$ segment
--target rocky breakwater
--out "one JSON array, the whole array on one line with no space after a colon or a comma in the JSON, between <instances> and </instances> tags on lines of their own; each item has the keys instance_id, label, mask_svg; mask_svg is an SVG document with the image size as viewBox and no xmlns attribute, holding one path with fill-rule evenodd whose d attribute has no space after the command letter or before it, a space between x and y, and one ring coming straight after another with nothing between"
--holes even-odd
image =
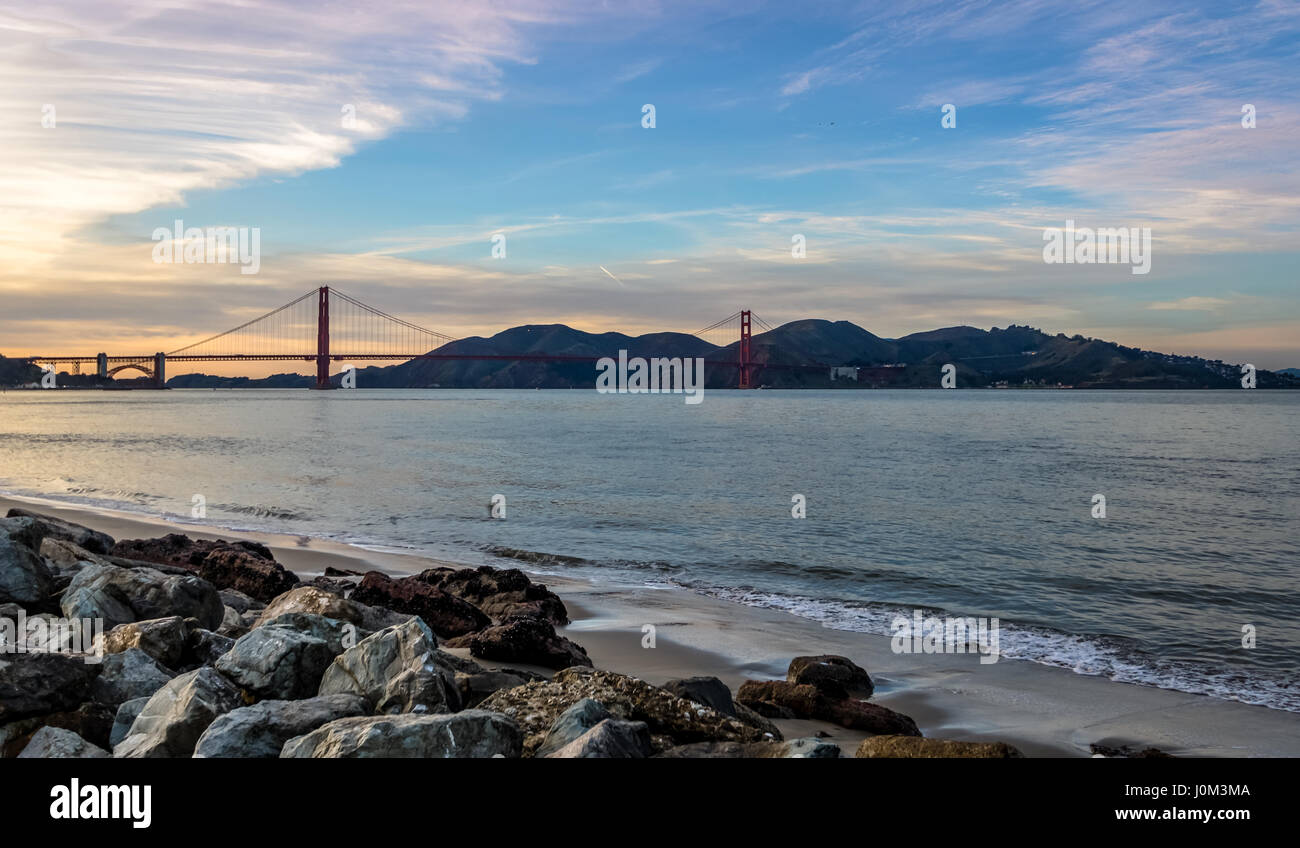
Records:
<instances>
[{"instance_id":1,"label":"rocky breakwater","mask_svg":"<svg viewBox=\"0 0 1300 848\"><path fill-rule=\"evenodd\" d=\"M250 758L499 757L587 758L704 757L839 757L839 747L819 738L785 740L773 718L814 717L878 734L858 756L972 756L974 750L890 742L920 737L915 722L866 700L872 694L868 674L842 657L796 658L787 681L747 682L735 696L717 678L689 678L658 685L594 666L586 651L556 630L570 620L561 598L517 570L439 568L404 578L373 572L302 583L259 544L172 536L122 542L67 522L25 512L0 519L0 617L6 641L0 660L0 756L81 758L232 757ZM88 620L102 622L93 639L68 625ZM508 664L550 668L550 676Z\"/></svg>"}]
</instances>

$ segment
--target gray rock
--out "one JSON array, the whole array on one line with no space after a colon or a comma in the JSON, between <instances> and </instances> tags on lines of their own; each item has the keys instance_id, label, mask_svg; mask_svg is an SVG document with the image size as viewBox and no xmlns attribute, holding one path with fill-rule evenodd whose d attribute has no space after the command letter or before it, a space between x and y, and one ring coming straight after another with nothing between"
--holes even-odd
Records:
<instances>
[{"instance_id":1,"label":"gray rock","mask_svg":"<svg viewBox=\"0 0 1300 848\"><path fill-rule=\"evenodd\" d=\"M191 631L188 645L187 658L188 664L193 666L214 664L218 658L230 651L236 640L228 636L201 628L197 628Z\"/></svg>"},{"instance_id":2,"label":"gray rock","mask_svg":"<svg viewBox=\"0 0 1300 848\"><path fill-rule=\"evenodd\" d=\"M115 746L127 736L134 722L149 701L151 696L145 696L124 702L119 706L114 719L114 723L110 733L110 745Z\"/></svg>"},{"instance_id":3,"label":"gray rock","mask_svg":"<svg viewBox=\"0 0 1300 848\"><path fill-rule=\"evenodd\" d=\"M223 611L223 620L217 632L222 635L236 639L246 634L250 628L245 624L243 616L240 612L229 606L224 606Z\"/></svg>"},{"instance_id":4,"label":"gray rock","mask_svg":"<svg viewBox=\"0 0 1300 848\"><path fill-rule=\"evenodd\" d=\"M76 574L62 596L61 609L67 618L103 618L106 628L137 621L176 616L197 618L200 627L211 630L220 626L224 611L220 597L212 584L193 575L169 575L152 568L123 568L116 566L88 565Z\"/></svg>"},{"instance_id":5,"label":"gray rock","mask_svg":"<svg viewBox=\"0 0 1300 848\"><path fill-rule=\"evenodd\" d=\"M816 737L805 737L786 741L785 744L787 749L786 758L842 758L842 753L839 746Z\"/></svg>"},{"instance_id":6,"label":"gray rock","mask_svg":"<svg viewBox=\"0 0 1300 848\"><path fill-rule=\"evenodd\" d=\"M86 741L75 732L61 728L45 726L41 728L32 736L30 742L16 758L111 758L111 753Z\"/></svg>"},{"instance_id":7,"label":"gray rock","mask_svg":"<svg viewBox=\"0 0 1300 848\"><path fill-rule=\"evenodd\" d=\"M699 676L690 678L669 680L661 687L678 696L694 702L708 706L721 713L735 717L738 715L729 689L719 678L707 676Z\"/></svg>"},{"instance_id":8,"label":"gray rock","mask_svg":"<svg viewBox=\"0 0 1300 848\"><path fill-rule=\"evenodd\" d=\"M308 697L317 692L326 669L336 655L324 640L283 625L263 625L237 640L229 651L216 660L215 668L235 683L261 699L291 700Z\"/></svg>"},{"instance_id":9,"label":"gray rock","mask_svg":"<svg viewBox=\"0 0 1300 848\"><path fill-rule=\"evenodd\" d=\"M603 721L611 718L611 714L601 703L589 698L582 698L560 714L551 725L534 756L545 757L574 741Z\"/></svg>"},{"instance_id":10,"label":"gray rock","mask_svg":"<svg viewBox=\"0 0 1300 848\"><path fill-rule=\"evenodd\" d=\"M111 552L115 542L113 538L101 532L57 518L20 508L11 508L7 514L8 519L28 519L35 522L41 538L53 538L69 542L94 554L107 554ZM39 548L39 539L33 546Z\"/></svg>"},{"instance_id":11,"label":"gray rock","mask_svg":"<svg viewBox=\"0 0 1300 848\"><path fill-rule=\"evenodd\" d=\"M419 618L413 617L405 622L376 632L334 659L325 672L318 691L320 695L337 694L354 694L364 696L377 714L451 712L459 707L454 670L446 666L436 650L436 638L428 626Z\"/></svg>"},{"instance_id":12,"label":"gray rock","mask_svg":"<svg viewBox=\"0 0 1300 848\"><path fill-rule=\"evenodd\" d=\"M19 718L73 709L88 699L92 685L100 666L84 662L84 658L58 653L17 653L13 654L0 654L0 723L7 723Z\"/></svg>"},{"instance_id":13,"label":"gray rock","mask_svg":"<svg viewBox=\"0 0 1300 848\"><path fill-rule=\"evenodd\" d=\"M91 695L95 701L115 707L132 700L150 697L171 680L176 674L162 665L154 658L140 648L129 648L123 651L106 655L103 660L100 673L92 684Z\"/></svg>"},{"instance_id":14,"label":"gray rock","mask_svg":"<svg viewBox=\"0 0 1300 848\"><path fill-rule=\"evenodd\" d=\"M282 758L516 758L521 754L523 734L516 722L501 714L478 710L469 710L458 713L437 715L402 714L398 715L346 718L331 722L308 734L288 740L281 754Z\"/></svg>"},{"instance_id":15,"label":"gray rock","mask_svg":"<svg viewBox=\"0 0 1300 848\"><path fill-rule=\"evenodd\" d=\"M185 663L193 628L192 622L180 616L170 616L117 625L104 635L103 650L105 654L114 654L133 649L140 650L167 668L178 669Z\"/></svg>"},{"instance_id":16,"label":"gray rock","mask_svg":"<svg viewBox=\"0 0 1300 848\"><path fill-rule=\"evenodd\" d=\"M351 622L330 618L317 614L294 612L289 612L261 622L257 627L274 626L287 627L322 640L326 642L335 656L356 645L365 638L371 635L370 631L364 630Z\"/></svg>"},{"instance_id":17,"label":"gray rock","mask_svg":"<svg viewBox=\"0 0 1300 848\"><path fill-rule=\"evenodd\" d=\"M233 609L240 614L253 610L261 610L265 608L265 604L240 591L233 589L220 589L219 594L224 605Z\"/></svg>"},{"instance_id":18,"label":"gray rock","mask_svg":"<svg viewBox=\"0 0 1300 848\"><path fill-rule=\"evenodd\" d=\"M28 608L45 604L51 591L53 576L43 560L34 549L16 540L6 533L0 531L0 602L13 602Z\"/></svg>"},{"instance_id":19,"label":"gray rock","mask_svg":"<svg viewBox=\"0 0 1300 848\"><path fill-rule=\"evenodd\" d=\"M369 708L365 699L354 695L329 695L294 701L268 700L251 706L238 708L217 718L199 739L193 756L197 758L277 758L288 740L308 733L329 722L345 717L366 715Z\"/></svg>"},{"instance_id":20,"label":"gray rock","mask_svg":"<svg viewBox=\"0 0 1300 848\"><path fill-rule=\"evenodd\" d=\"M71 542L51 537L42 539L38 552L55 576L69 578L87 565L95 564L102 565L111 565L109 561L101 556L87 551Z\"/></svg>"},{"instance_id":21,"label":"gray rock","mask_svg":"<svg viewBox=\"0 0 1300 848\"><path fill-rule=\"evenodd\" d=\"M647 725L643 722L605 719L582 735L555 751L545 755L551 758L646 758L652 754L652 745Z\"/></svg>"},{"instance_id":22,"label":"gray rock","mask_svg":"<svg viewBox=\"0 0 1300 848\"><path fill-rule=\"evenodd\" d=\"M199 738L217 717L242 705L243 701L238 688L208 665L176 677L151 697L133 723L127 736L114 747L114 757L125 758L190 757Z\"/></svg>"}]
</instances>

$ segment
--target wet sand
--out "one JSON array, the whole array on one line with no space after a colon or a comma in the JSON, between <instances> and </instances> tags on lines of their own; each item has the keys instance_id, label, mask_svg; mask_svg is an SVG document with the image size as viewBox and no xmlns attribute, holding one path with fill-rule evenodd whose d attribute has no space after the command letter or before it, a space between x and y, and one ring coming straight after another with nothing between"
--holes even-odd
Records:
<instances>
[{"instance_id":1,"label":"wet sand","mask_svg":"<svg viewBox=\"0 0 1300 848\"><path fill-rule=\"evenodd\" d=\"M832 629L787 613L744 606L674 589L605 586L549 574L539 578L563 598L573 619L564 634L585 647L596 666L661 684L670 678L715 675L735 691L745 679L782 679L792 656L827 653L845 655L869 671L877 687L873 700L912 717L927 737L1010 742L1029 756L1089 756L1089 744L1154 746L1176 756L1300 756L1300 714L1124 683L1006 658L992 664L980 664L976 655L909 655L892 653L888 637ZM15 506L45 512L105 532L117 539L153 537L176 531L198 538L252 539L267 545L282 564L307 578L322 573L326 567L407 574L445 563L419 556L368 550L328 541L263 533L230 531L11 496L0 496L0 511ZM779 721L788 739L824 731L850 755L865 734L818 721ZM654 626L654 648L643 647L645 625Z\"/></svg>"}]
</instances>

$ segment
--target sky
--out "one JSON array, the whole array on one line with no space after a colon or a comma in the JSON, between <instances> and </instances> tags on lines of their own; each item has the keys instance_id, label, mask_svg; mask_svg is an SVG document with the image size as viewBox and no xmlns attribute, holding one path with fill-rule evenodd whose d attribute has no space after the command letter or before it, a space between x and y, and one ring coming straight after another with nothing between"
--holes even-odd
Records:
<instances>
[{"instance_id":1,"label":"sky","mask_svg":"<svg viewBox=\"0 0 1300 848\"><path fill-rule=\"evenodd\" d=\"M961 323L983 328L1016 324L1271 368L1300 367L1300 87L1300 3L1043 0L854 3L664 2L323 3L55 1L0 5L0 354L12 355L167 351L256 317L322 284L333 285L378 308L452 336L486 335L517 324L562 322L588 331L692 331L745 308L774 325L806 317L852 321L885 338ZM1150 228L1150 273L1135 275L1131 264L1046 264L1044 228ZM256 274L235 265L155 262L155 229L257 227L261 252Z\"/></svg>"}]
</instances>

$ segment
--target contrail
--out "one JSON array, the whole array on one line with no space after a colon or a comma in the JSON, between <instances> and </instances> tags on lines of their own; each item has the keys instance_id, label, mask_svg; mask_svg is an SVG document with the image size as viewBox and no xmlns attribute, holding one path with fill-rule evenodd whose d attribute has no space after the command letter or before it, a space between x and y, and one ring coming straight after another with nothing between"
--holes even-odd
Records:
<instances>
[{"instance_id":1,"label":"contrail","mask_svg":"<svg viewBox=\"0 0 1300 848\"><path fill-rule=\"evenodd\" d=\"M621 280L616 276L609 271L603 266L598 266L603 272L611 278L615 280L621 287L625 287Z\"/></svg>"}]
</instances>

